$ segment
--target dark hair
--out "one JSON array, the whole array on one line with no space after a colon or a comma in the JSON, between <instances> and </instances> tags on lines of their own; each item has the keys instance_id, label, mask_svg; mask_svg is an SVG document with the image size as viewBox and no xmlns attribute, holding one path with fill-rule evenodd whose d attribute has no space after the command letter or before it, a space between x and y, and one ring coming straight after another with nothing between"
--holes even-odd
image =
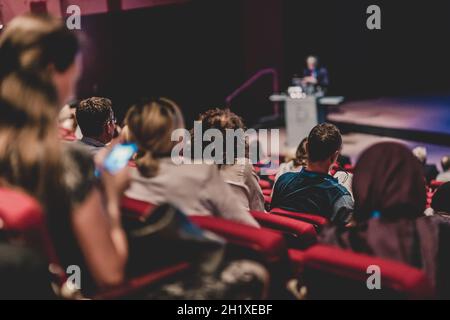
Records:
<instances>
[{"instance_id":1,"label":"dark hair","mask_svg":"<svg viewBox=\"0 0 450 320\"><path fill-rule=\"evenodd\" d=\"M197 121L201 121L203 130L213 129L217 129L222 133L223 137L226 137L226 129L238 130L239 129L246 130L244 122L242 118L228 109L213 108L202 113L198 117ZM242 147L245 152L245 156L248 157L249 150L245 139L239 139L239 137L236 137L233 145L234 147L234 155L237 156L237 150ZM224 158L224 164L226 161L226 143L225 138L223 142ZM210 143L203 140L203 150ZM197 139L201 139L201 137L194 137L191 131L191 136Z\"/></svg>"},{"instance_id":2,"label":"dark hair","mask_svg":"<svg viewBox=\"0 0 450 320\"><path fill-rule=\"evenodd\" d=\"M308 156L307 152L306 147L307 138L304 138L300 143L297 148L296 152L295 157L293 160L294 166L297 167L302 166L306 166L307 164Z\"/></svg>"},{"instance_id":3,"label":"dark hair","mask_svg":"<svg viewBox=\"0 0 450 320\"><path fill-rule=\"evenodd\" d=\"M112 120L112 103L110 99L99 97L91 97L93 98L86 99L80 102L76 109L76 120L80 127L81 131L84 136L91 137L96 137L100 136L103 132L104 126L108 121Z\"/></svg>"},{"instance_id":4,"label":"dark hair","mask_svg":"<svg viewBox=\"0 0 450 320\"><path fill-rule=\"evenodd\" d=\"M450 168L450 156L444 156L441 160L441 164L442 168L444 171L448 171Z\"/></svg>"},{"instance_id":5,"label":"dark hair","mask_svg":"<svg viewBox=\"0 0 450 320\"><path fill-rule=\"evenodd\" d=\"M325 160L331 156L342 147L342 138L339 129L335 125L327 123L323 123L314 127L309 134L307 147L308 159L311 162L321 161Z\"/></svg>"}]
</instances>

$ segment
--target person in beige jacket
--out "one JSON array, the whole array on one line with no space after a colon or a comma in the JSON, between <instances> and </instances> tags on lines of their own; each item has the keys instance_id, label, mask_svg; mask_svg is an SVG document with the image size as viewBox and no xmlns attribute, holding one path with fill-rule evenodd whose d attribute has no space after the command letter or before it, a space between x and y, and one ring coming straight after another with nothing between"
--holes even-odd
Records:
<instances>
[{"instance_id":1,"label":"person in beige jacket","mask_svg":"<svg viewBox=\"0 0 450 320\"><path fill-rule=\"evenodd\" d=\"M240 223L258 227L258 224L245 207L241 205L239 200L230 187L223 181L217 165L199 164L177 164L171 157L172 150L177 142L171 141L172 132L177 129L184 128L184 122L178 106L173 102L164 98L160 98L141 103L132 107L127 114L126 121L131 141L136 142L139 150L135 159L136 167L131 170L131 184L126 193L128 197L152 203L158 205L164 203L170 203L188 215L212 215L235 221Z\"/></svg>"},{"instance_id":2,"label":"person in beige jacket","mask_svg":"<svg viewBox=\"0 0 450 320\"><path fill-rule=\"evenodd\" d=\"M239 200L240 205L247 210L258 211L264 211L264 197L260 186L258 177L249 158L248 152L248 147L245 141L234 141L234 163L226 163L227 151L225 142L224 147L224 164L219 165L220 173L223 179L232 189ZM202 130L217 129L226 137L226 130L246 130L245 125L241 117L232 112L228 109L213 108L199 115L198 120L202 125ZM238 154L238 143L245 145L245 154L241 155Z\"/></svg>"}]
</instances>

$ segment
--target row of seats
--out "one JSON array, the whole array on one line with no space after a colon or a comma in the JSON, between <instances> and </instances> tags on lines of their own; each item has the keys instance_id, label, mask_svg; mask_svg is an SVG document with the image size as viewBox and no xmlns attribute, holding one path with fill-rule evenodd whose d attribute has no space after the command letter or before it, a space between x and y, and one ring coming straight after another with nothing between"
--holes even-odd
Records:
<instances>
[{"instance_id":1,"label":"row of seats","mask_svg":"<svg viewBox=\"0 0 450 320\"><path fill-rule=\"evenodd\" d=\"M251 253L268 267L273 281L272 285L284 287L287 280L293 277L300 279L300 284L307 288L307 298L387 298L432 298L432 293L424 274L420 271L402 264L350 252L327 246L315 245L317 227L325 221L310 223L306 220L298 220L288 216L293 213L280 212L272 214L252 211L253 215L263 227L258 229L213 217L198 216L190 219L202 228L216 233L223 237L236 249L244 249L245 254ZM51 270L57 270L58 260L45 228L45 218L38 203L25 194L10 189L0 189L0 226L12 242L19 239L46 254L52 266ZM173 277L180 276L189 270L189 262L185 261L158 270L154 270L138 278L130 279L120 287L93 295L91 298L102 299L125 298L136 294L145 288L168 280ZM125 219L140 219L150 214L155 207L150 203L124 198L122 204ZM381 267L382 290L368 290L366 285L367 269L371 264ZM56 274L62 287L65 280L64 273L59 271ZM275 293L272 298L278 297Z\"/></svg>"}]
</instances>

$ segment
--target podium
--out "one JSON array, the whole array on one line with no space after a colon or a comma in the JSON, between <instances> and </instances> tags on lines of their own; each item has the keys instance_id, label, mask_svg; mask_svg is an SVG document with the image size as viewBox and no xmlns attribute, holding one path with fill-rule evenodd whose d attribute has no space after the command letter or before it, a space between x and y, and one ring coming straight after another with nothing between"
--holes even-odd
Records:
<instances>
[{"instance_id":1,"label":"podium","mask_svg":"<svg viewBox=\"0 0 450 320\"><path fill-rule=\"evenodd\" d=\"M312 128L318 124L317 99L315 96L308 96L300 98L292 98L286 95L272 95L269 100L276 102L284 102L285 106L286 139L286 149L295 151L302 139L308 136Z\"/></svg>"}]
</instances>

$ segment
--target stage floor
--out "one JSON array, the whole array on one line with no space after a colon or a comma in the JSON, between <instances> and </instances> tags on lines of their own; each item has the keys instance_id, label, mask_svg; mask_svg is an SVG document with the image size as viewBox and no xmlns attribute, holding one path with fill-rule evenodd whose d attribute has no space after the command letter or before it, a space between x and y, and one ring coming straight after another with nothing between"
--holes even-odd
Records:
<instances>
[{"instance_id":1,"label":"stage floor","mask_svg":"<svg viewBox=\"0 0 450 320\"><path fill-rule=\"evenodd\" d=\"M347 102L338 107L330 107L327 121L334 123L342 130L344 143L343 154L350 156L354 164L362 151L371 145L383 141L397 141L405 144L411 149L417 146L426 146L428 153L428 162L437 164L441 171L440 161L443 156L450 155L450 96L440 97L381 98L379 99ZM282 128L280 133L281 145L284 146L285 132ZM282 152L293 152L282 147Z\"/></svg>"},{"instance_id":2,"label":"stage floor","mask_svg":"<svg viewBox=\"0 0 450 320\"><path fill-rule=\"evenodd\" d=\"M344 103L335 110L331 109L326 120L336 124L340 127L344 135L344 153L356 160L360 153L370 145L380 141L391 140L403 142L411 148L421 145L427 148L429 162L438 164L440 169L440 159L445 155L450 155L450 96L443 96L439 97L382 98L373 100L355 101Z\"/></svg>"},{"instance_id":3,"label":"stage floor","mask_svg":"<svg viewBox=\"0 0 450 320\"><path fill-rule=\"evenodd\" d=\"M332 112L328 115L328 119L334 122L361 125L382 128L420 131L429 133L448 134L450 137L450 95L443 97L426 97L404 98L382 98L374 100L355 101L345 103L339 107L337 112Z\"/></svg>"}]
</instances>

